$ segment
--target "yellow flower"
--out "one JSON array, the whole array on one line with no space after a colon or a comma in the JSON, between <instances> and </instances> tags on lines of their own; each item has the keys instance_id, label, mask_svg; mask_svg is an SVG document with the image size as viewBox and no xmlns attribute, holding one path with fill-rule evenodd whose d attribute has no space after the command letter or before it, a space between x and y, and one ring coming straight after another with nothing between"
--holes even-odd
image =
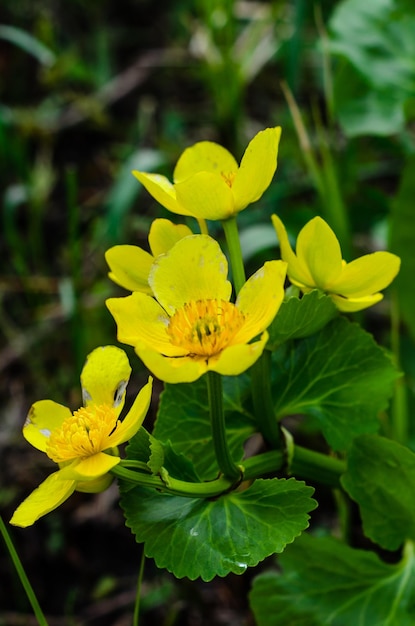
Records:
<instances>
[{"instance_id":1,"label":"yellow flower","mask_svg":"<svg viewBox=\"0 0 415 626\"><path fill-rule=\"evenodd\" d=\"M127 356L121 349L113 346L99 347L89 355L82 371L81 378L84 406L73 413L66 407L51 400L43 400L33 404L23 429L24 436L30 443L59 465L60 469L53 473L23 501L14 514L9 523L23 527L30 526L39 518L61 505L75 490L92 493L102 491L108 487L112 479L108 472L120 462L116 447L120 444L129 440L140 428L149 407L152 385L152 379L141 389L123 422L118 419L124 405L126 388L131 371Z\"/></svg>"},{"instance_id":2,"label":"yellow flower","mask_svg":"<svg viewBox=\"0 0 415 626\"><path fill-rule=\"evenodd\" d=\"M287 273L290 281L305 293L317 288L327 293L341 312L355 312L373 305L380 301L383 297L380 291L388 286L398 273L401 259L392 253L381 251L369 254L347 263L343 260L339 243L333 231L323 219L315 217L305 225L298 235L295 254L291 248L285 227L277 216L273 215L272 220L278 236L282 257L288 264Z\"/></svg>"},{"instance_id":3,"label":"yellow flower","mask_svg":"<svg viewBox=\"0 0 415 626\"><path fill-rule=\"evenodd\" d=\"M239 166L233 156L223 147L213 142L205 141L194 144L183 152L176 165L173 176L174 185L164 176L136 171L132 171L136 177L156 200L167 209L174 213L190 216L200 219L217 220L225 220L235 215L260 198L271 182L277 166L277 158L281 127L266 129L258 133L250 142Z\"/></svg>"},{"instance_id":4,"label":"yellow flower","mask_svg":"<svg viewBox=\"0 0 415 626\"><path fill-rule=\"evenodd\" d=\"M157 219L152 222L148 238L151 254L135 245L117 245L106 251L105 258L110 268L109 277L117 284L131 291L141 291L151 295L152 291L148 283L150 269L155 257L167 251L180 239L193 233L184 223L177 225L166 219Z\"/></svg>"},{"instance_id":5,"label":"yellow flower","mask_svg":"<svg viewBox=\"0 0 415 626\"><path fill-rule=\"evenodd\" d=\"M275 316L283 299L286 264L281 261L269 261L247 281L240 291L235 304L230 301L232 287L227 278L227 261L217 242L206 235L193 235L180 240L168 253L157 258L152 267L149 280L155 299L138 291L125 298L115 298L107 300L107 305L118 326L118 339L122 342L133 346L144 364L160 379L170 383L194 381L210 369L224 375L238 375L252 365L262 353L268 338L267 328Z\"/></svg>"}]
</instances>

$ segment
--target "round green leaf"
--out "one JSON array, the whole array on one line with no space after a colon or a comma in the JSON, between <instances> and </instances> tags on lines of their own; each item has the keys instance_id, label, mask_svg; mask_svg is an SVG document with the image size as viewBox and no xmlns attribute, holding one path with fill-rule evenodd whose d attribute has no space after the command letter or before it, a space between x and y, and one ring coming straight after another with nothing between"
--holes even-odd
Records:
<instances>
[{"instance_id":1,"label":"round green leaf","mask_svg":"<svg viewBox=\"0 0 415 626\"><path fill-rule=\"evenodd\" d=\"M214 500L188 498L164 494L142 487L130 488L121 486L121 503L126 519L126 523L135 535L137 542L145 542L145 555L153 558L159 568L165 568L179 578L186 577L193 580L200 577L207 582L218 575L224 577L230 572L241 574L250 566L254 566L270 554L282 552L287 544L292 542L308 525L308 513L318 505L311 497L314 489L293 478L287 479L276 479L256 480L246 491L233 491Z\"/></svg>"}]
</instances>

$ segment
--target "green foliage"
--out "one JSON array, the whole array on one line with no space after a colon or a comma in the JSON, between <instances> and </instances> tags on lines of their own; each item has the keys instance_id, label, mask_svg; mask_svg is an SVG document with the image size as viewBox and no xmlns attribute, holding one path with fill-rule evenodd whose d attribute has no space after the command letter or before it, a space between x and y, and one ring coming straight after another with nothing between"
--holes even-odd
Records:
<instances>
[{"instance_id":1,"label":"green foliage","mask_svg":"<svg viewBox=\"0 0 415 626\"><path fill-rule=\"evenodd\" d=\"M397 373L389 357L375 342L372 336L364 331L359 325L348 322L345 318L339 318L332 321L318 333L295 342L293 346L285 343L274 355L273 363L275 387L278 391L275 402L275 408L279 419L289 415L300 414L310 415L316 418L329 445L336 450L346 450L356 436L363 433L375 432L379 429L380 423L378 418L379 412L385 409L392 392Z\"/></svg>"},{"instance_id":2,"label":"green foliage","mask_svg":"<svg viewBox=\"0 0 415 626\"><path fill-rule=\"evenodd\" d=\"M402 316L413 338L415 338L415 296L414 289L410 288L415 274L415 258L413 253L415 240L414 206L415 188L414 172L415 164L415 157L411 156L407 162L403 171L398 192L392 204L390 223L390 244L391 250L401 257L402 263L400 272L394 284L397 294Z\"/></svg>"},{"instance_id":3,"label":"green foliage","mask_svg":"<svg viewBox=\"0 0 415 626\"><path fill-rule=\"evenodd\" d=\"M207 581L217 576L225 576L231 572L240 574L272 553L283 551L287 543L291 543L308 525L308 512L315 508L316 503L311 497L313 489L294 479L256 480L248 489L225 494L214 500L198 499L159 494L153 490L138 487L122 492L121 504L126 517L126 522L135 535L138 542L145 542L145 554L154 559L158 567L166 568L180 578L185 576L192 580L199 577Z\"/></svg>"},{"instance_id":4,"label":"green foliage","mask_svg":"<svg viewBox=\"0 0 415 626\"><path fill-rule=\"evenodd\" d=\"M257 576L251 594L251 602L258 626L274 626L278 624L288 624L297 626L349 626L354 623L363 626L411 626L415 618L415 588L414 584L415 560L412 546L409 546L404 559L396 565L386 564L374 553L354 549L332 538L319 538L303 535L279 557L283 573L269 572Z\"/></svg>"},{"instance_id":5,"label":"green foliage","mask_svg":"<svg viewBox=\"0 0 415 626\"><path fill-rule=\"evenodd\" d=\"M413 496L415 485L415 454L406 447L392 440L377 436L366 435L355 439L348 455L348 470L342 478L342 484L351 497L359 504L365 535L384 548L390 550L395 550L401 547L405 540L415 540L415 504Z\"/></svg>"},{"instance_id":6,"label":"green foliage","mask_svg":"<svg viewBox=\"0 0 415 626\"><path fill-rule=\"evenodd\" d=\"M331 32L330 49L332 53L341 57L335 79L335 102L339 120L345 133L349 136L368 134L389 135L403 130L405 122L404 105L415 93L415 66L413 62L415 51L415 40L413 36L415 25L415 14L414 5L400 0L369 0L363 3L358 0L344 0L336 8L328 24Z\"/></svg>"},{"instance_id":7,"label":"green foliage","mask_svg":"<svg viewBox=\"0 0 415 626\"><path fill-rule=\"evenodd\" d=\"M192 462L200 479L209 480L215 477L219 472L211 442L211 431L206 381L202 378L191 384L166 385L162 394L154 433L155 437L163 441L169 441L176 452L185 454ZM229 377L224 380L224 407L229 446L235 461L241 461L243 454L243 444L246 440L256 429L255 419L246 403L250 393L249 377L244 374L237 377Z\"/></svg>"},{"instance_id":8,"label":"green foliage","mask_svg":"<svg viewBox=\"0 0 415 626\"><path fill-rule=\"evenodd\" d=\"M276 317L268 329L270 337L267 346L268 349L275 350L279 344L290 339L297 339L306 337L312 335L320 330L338 314L337 310L330 297L316 290L305 294L300 298L293 295L283 302Z\"/></svg>"}]
</instances>

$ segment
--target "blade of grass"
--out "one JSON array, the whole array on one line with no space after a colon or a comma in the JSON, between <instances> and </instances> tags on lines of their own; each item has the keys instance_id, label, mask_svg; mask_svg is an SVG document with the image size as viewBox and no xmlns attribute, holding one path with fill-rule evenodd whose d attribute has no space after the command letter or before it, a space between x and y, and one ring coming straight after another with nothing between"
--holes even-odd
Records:
<instances>
[{"instance_id":1,"label":"blade of grass","mask_svg":"<svg viewBox=\"0 0 415 626\"><path fill-rule=\"evenodd\" d=\"M41 609L35 593L27 576L21 561L18 555L6 526L3 521L2 517L0 515L0 530L10 555L12 561L32 608L38 622L40 626L48 626L48 623Z\"/></svg>"}]
</instances>

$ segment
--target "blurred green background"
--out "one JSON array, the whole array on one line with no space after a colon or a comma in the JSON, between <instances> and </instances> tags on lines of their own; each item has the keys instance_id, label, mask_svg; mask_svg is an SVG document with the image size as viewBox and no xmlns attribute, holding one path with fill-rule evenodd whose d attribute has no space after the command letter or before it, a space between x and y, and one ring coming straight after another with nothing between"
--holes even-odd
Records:
<instances>
[{"instance_id":1,"label":"blurred green background","mask_svg":"<svg viewBox=\"0 0 415 626\"><path fill-rule=\"evenodd\" d=\"M331 224L340 239L346 257L388 247L402 256L403 264L394 295L368 314L363 323L396 354L408 378L408 407L413 404L415 361L414 219L415 175L415 7L412 0L277 1L185 0L94 0L6 1L0 16L0 189L2 205L0 239L0 370L0 504L5 520L50 469L46 461L22 439L21 428L31 403L47 397L75 408L81 405L79 375L87 353L97 346L116 343L115 325L104 305L106 297L124 293L109 281L103 252L113 244L130 243L146 247L149 224L156 216L185 221L157 206L131 174L132 168L170 174L183 148L206 138L225 145L239 160L247 143L262 127L283 126L277 174L263 199L238 216L247 269L254 271L264 259L275 258L279 248L269 218L276 211L294 236L307 220L319 213ZM97 497L75 495L66 505L27 530L11 530L41 604L53 624L116 626L130 625L140 550L124 525L115 488ZM143 593L143 625L253 624L245 598L253 573L207 584L177 581L148 562ZM0 552L0 625L31 624L29 607L3 546ZM130 394L139 388L146 375L135 353L127 349L134 371ZM211 234L222 237L217 225L211 224ZM388 318L392 307L394 325L391 333Z\"/></svg>"}]
</instances>

